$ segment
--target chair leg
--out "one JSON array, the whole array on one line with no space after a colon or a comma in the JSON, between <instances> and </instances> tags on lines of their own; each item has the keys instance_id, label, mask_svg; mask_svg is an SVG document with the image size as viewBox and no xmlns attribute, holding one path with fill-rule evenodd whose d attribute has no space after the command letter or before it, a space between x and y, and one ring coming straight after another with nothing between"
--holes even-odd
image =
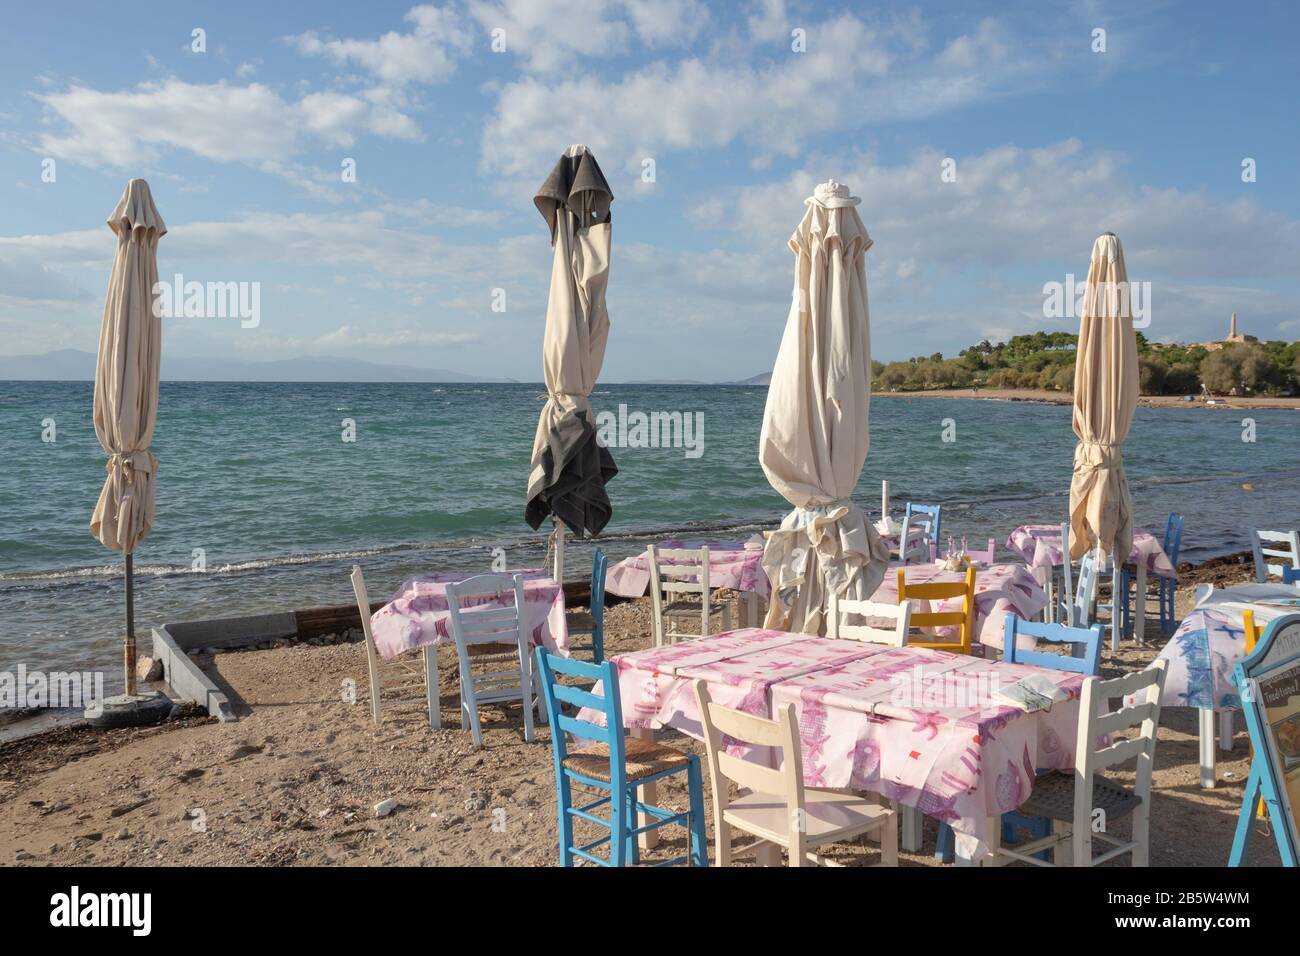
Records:
<instances>
[{"instance_id":1,"label":"chair leg","mask_svg":"<svg viewBox=\"0 0 1300 956\"><path fill-rule=\"evenodd\" d=\"M426 689L428 712L431 728L440 729L441 725L438 687L439 689L438 676L437 651L436 646L431 645L425 647L423 651L424 658Z\"/></svg>"},{"instance_id":2,"label":"chair leg","mask_svg":"<svg viewBox=\"0 0 1300 956\"><path fill-rule=\"evenodd\" d=\"M702 775L698 758L693 755L689 758L687 771L689 803L690 862L693 867L708 867L707 844L702 787Z\"/></svg>"},{"instance_id":3,"label":"chair leg","mask_svg":"<svg viewBox=\"0 0 1300 956\"><path fill-rule=\"evenodd\" d=\"M627 835L624 840L625 846L625 857L634 867L640 863L640 852L636 837L632 832L635 828L636 814L636 786L630 786L625 796L626 806L624 814Z\"/></svg>"},{"instance_id":4,"label":"chair leg","mask_svg":"<svg viewBox=\"0 0 1300 956\"><path fill-rule=\"evenodd\" d=\"M572 849L574 841L573 828L573 819L568 811L572 803L570 782L567 776L561 772L557 781L558 824L560 853L560 866L565 867L572 867L574 863L574 855Z\"/></svg>"},{"instance_id":5,"label":"chair leg","mask_svg":"<svg viewBox=\"0 0 1300 956\"><path fill-rule=\"evenodd\" d=\"M628 855L628 838L629 798L635 790L630 787L620 793L617 788L611 790L609 818L610 822L609 861L612 867L621 867L625 865Z\"/></svg>"},{"instance_id":6,"label":"chair leg","mask_svg":"<svg viewBox=\"0 0 1300 956\"><path fill-rule=\"evenodd\" d=\"M936 841L935 860L944 863L950 863L954 860L955 840L955 835L950 825L940 822Z\"/></svg>"},{"instance_id":7,"label":"chair leg","mask_svg":"<svg viewBox=\"0 0 1300 956\"><path fill-rule=\"evenodd\" d=\"M888 867L897 867L899 863L899 842L898 813L893 813L890 817L887 824L880 834L881 858L881 865Z\"/></svg>"}]
</instances>

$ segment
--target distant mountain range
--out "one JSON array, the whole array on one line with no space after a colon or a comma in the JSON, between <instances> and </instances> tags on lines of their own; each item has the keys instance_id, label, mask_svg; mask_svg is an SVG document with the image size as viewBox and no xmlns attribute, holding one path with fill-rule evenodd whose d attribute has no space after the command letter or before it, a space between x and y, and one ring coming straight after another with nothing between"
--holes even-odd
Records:
<instances>
[{"instance_id":1,"label":"distant mountain range","mask_svg":"<svg viewBox=\"0 0 1300 956\"><path fill-rule=\"evenodd\" d=\"M161 372L163 381L311 382L430 382L456 383L519 382L513 378L476 376L450 370L371 362L359 359L312 356L270 361L249 361L234 359L210 359L164 355ZM35 355L0 356L0 381L90 381L94 379L96 355L72 348ZM771 373L763 373L741 381L718 383L708 383L691 380L638 380L619 384L701 385L712 384L768 385Z\"/></svg>"},{"instance_id":2,"label":"distant mountain range","mask_svg":"<svg viewBox=\"0 0 1300 956\"><path fill-rule=\"evenodd\" d=\"M427 369L410 366L376 363L358 359L309 356L273 361L243 361L235 359L207 359L164 355L160 377L165 381L333 382L514 382L514 379L481 377L443 369ZM52 380L73 381L94 380L96 356L89 352L67 349L42 354L0 357L0 380Z\"/></svg>"}]
</instances>

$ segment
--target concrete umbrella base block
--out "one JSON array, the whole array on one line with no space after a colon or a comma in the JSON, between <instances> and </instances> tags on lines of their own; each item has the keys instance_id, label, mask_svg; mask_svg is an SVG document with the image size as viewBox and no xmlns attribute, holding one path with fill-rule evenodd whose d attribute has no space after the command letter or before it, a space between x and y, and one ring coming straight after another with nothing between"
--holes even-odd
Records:
<instances>
[{"instance_id":1,"label":"concrete umbrella base block","mask_svg":"<svg viewBox=\"0 0 1300 956\"><path fill-rule=\"evenodd\" d=\"M105 698L93 714L89 709L85 715L92 726L102 729L148 725L160 723L170 718L175 706L167 696L160 694L147 694L127 695L123 694Z\"/></svg>"}]
</instances>

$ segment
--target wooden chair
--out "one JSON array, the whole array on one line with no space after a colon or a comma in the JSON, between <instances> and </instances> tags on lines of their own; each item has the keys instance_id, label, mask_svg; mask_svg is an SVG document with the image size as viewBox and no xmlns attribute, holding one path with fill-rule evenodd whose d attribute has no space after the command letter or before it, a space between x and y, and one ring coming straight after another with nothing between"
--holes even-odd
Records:
<instances>
[{"instance_id":1,"label":"wooden chair","mask_svg":"<svg viewBox=\"0 0 1300 956\"><path fill-rule=\"evenodd\" d=\"M914 599L920 601L945 600L961 597L963 601L961 611L912 611L910 625L916 628L958 625L960 629L958 641L917 640L913 635L907 641L910 646L944 650L969 655L973 648L974 626L974 599L976 580L976 568L968 567L962 581L952 582L930 582L907 584L904 569L900 567L897 572L898 603Z\"/></svg>"},{"instance_id":2,"label":"wooden chair","mask_svg":"<svg viewBox=\"0 0 1300 956\"><path fill-rule=\"evenodd\" d=\"M1154 582L1148 577L1148 588L1155 583L1160 627L1164 635L1172 635L1177 623L1174 613L1174 597L1177 583L1176 577L1172 579L1161 576L1154 576ZM1162 544L1162 548L1172 565L1177 568L1185 522L1185 516L1171 512L1168 517ZM1116 599L1121 610L1121 625L1125 635L1131 634L1133 613L1129 598L1134 576L1126 567L1121 567L1118 577L1119 595ZM1148 595L1135 596L1135 600L1146 601Z\"/></svg>"},{"instance_id":3,"label":"wooden chair","mask_svg":"<svg viewBox=\"0 0 1300 956\"><path fill-rule=\"evenodd\" d=\"M895 646L906 646L911 623L912 603L908 600L896 606L864 600L840 598L837 593L831 593L828 610L827 637L860 641ZM857 616L869 621L892 621L892 627L885 628L870 623L857 625L842 623L842 616Z\"/></svg>"},{"instance_id":4,"label":"wooden chair","mask_svg":"<svg viewBox=\"0 0 1300 956\"><path fill-rule=\"evenodd\" d=\"M808 864L839 865L814 852L819 846L878 833L881 845L881 866L898 866L898 832L896 811L863 795L804 787L801 754L793 703L781 708L775 722L712 703L706 684L698 680L694 683L710 770L715 826L715 854L717 866L730 866L733 856L749 854L771 845L787 850L790 867L800 867ZM724 749L724 735L734 741L783 751L780 770L735 757ZM733 827L757 838L754 842L736 850L731 847L731 831ZM732 782L744 790L736 799L729 796Z\"/></svg>"},{"instance_id":5,"label":"wooden chair","mask_svg":"<svg viewBox=\"0 0 1300 956\"><path fill-rule=\"evenodd\" d=\"M915 561L927 561L931 552L931 546L937 548L940 539L941 513L942 505L931 506L916 504L910 501L906 504L904 521L900 530L899 553L900 561L905 564Z\"/></svg>"},{"instance_id":6,"label":"wooden chair","mask_svg":"<svg viewBox=\"0 0 1300 956\"><path fill-rule=\"evenodd\" d=\"M1282 569L1282 578L1284 583L1290 585L1300 584L1300 570L1284 566Z\"/></svg>"},{"instance_id":7,"label":"wooden chair","mask_svg":"<svg viewBox=\"0 0 1300 956\"><path fill-rule=\"evenodd\" d=\"M699 757L671 747L624 736L617 669L611 660L597 665L549 654L539 647L534 651L542 690L552 721L552 746L557 786L560 863L569 868L579 858L605 867L639 863L637 835L669 825L682 825L689 831L690 852L658 865L687 862L696 866L707 866L707 845ZM637 801L636 789L682 771L686 773L689 811L682 813ZM579 846L574 839L575 818L609 829L609 835ZM572 789L573 783L607 794L585 805L574 807ZM589 708L605 715L603 727L565 713L564 706ZM557 674L602 683L604 696L557 680ZM596 742L580 749L569 749L567 735ZM607 856L599 857L592 851L608 843ZM607 805L608 817L599 817L592 811ZM637 826L637 814L651 822Z\"/></svg>"},{"instance_id":8,"label":"wooden chair","mask_svg":"<svg viewBox=\"0 0 1300 956\"><path fill-rule=\"evenodd\" d=\"M1080 562L1078 581L1070 608L1068 625L1072 627L1090 627L1094 618L1097 592L1103 558L1096 548L1084 555Z\"/></svg>"},{"instance_id":9,"label":"wooden chair","mask_svg":"<svg viewBox=\"0 0 1300 956\"><path fill-rule=\"evenodd\" d=\"M1010 663L1030 665L1094 676L1099 674L1101 653L1104 632L1101 623L1095 623L1087 628L1076 628L1061 624L1048 624L1021 619L1012 612L1005 616L1004 631L1003 660ZM1017 647L1018 636L1026 636L1051 643L1071 645L1069 655L1049 653L1038 650L1022 650Z\"/></svg>"},{"instance_id":10,"label":"wooden chair","mask_svg":"<svg viewBox=\"0 0 1300 956\"><path fill-rule=\"evenodd\" d=\"M605 586L608 558L598 546L594 551L590 589L589 610L584 612L566 612L566 626L569 636L590 634L592 659L596 665L604 661L603 628L603 617L605 597ZM570 643L570 651L585 649Z\"/></svg>"},{"instance_id":11,"label":"wooden chair","mask_svg":"<svg viewBox=\"0 0 1300 956\"><path fill-rule=\"evenodd\" d=\"M1253 610L1248 608L1243 610L1243 626L1246 656L1251 655L1263 632L1264 628L1255 623ZM1262 796L1258 804L1256 815L1261 819L1267 819L1267 807ZM1249 760L1253 762L1253 742L1249 747L1248 754ZM1284 568L1284 578L1290 569Z\"/></svg>"},{"instance_id":12,"label":"wooden chair","mask_svg":"<svg viewBox=\"0 0 1300 956\"><path fill-rule=\"evenodd\" d=\"M1300 531L1294 530L1284 532L1274 531L1265 531L1251 528L1250 531L1257 583L1267 583L1270 576L1281 577L1285 581L1284 570L1287 566L1294 570L1300 570ZM1283 559L1278 563L1269 563L1272 558Z\"/></svg>"},{"instance_id":13,"label":"wooden chair","mask_svg":"<svg viewBox=\"0 0 1300 956\"><path fill-rule=\"evenodd\" d=\"M661 549L651 544L646 548L651 577L652 610L655 646L661 646L665 640L665 625L670 644L678 635L681 622L699 621L700 637L712 633L711 621L715 615L719 616L722 631L731 630L730 606L725 603L714 603L709 579L710 559L707 545L698 549ZM692 599L698 594L699 600Z\"/></svg>"},{"instance_id":14,"label":"wooden chair","mask_svg":"<svg viewBox=\"0 0 1300 956\"><path fill-rule=\"evenodd\" d=\"M1054 823L1054 833L1015 847L998 847L997 857L1043 866L1067 864L1066 848L1073 866L1095 866L1124 854L1131 854L1132 866L1149 866L1149 824L1154 750L1167 662L1160 658L1147 669L1105 682L1093 676L1085 682L1079 706L1080 717L1076 742L1076 765L1073 774L1053 772L1038 777L1028 799L1018 810L1025 815L1050 817ZM1103 776L1100 771L1136 760L1136 780L1130 789ZM1109 833L1112 823L1127 816L1131 821L1131 838L1122 841ZM1138 727L1138 735L1098 747L1099 737ZM1103 854L1093 857L1093 841L1109 846ZM1050 849L1054 858L1048 862L1035 855ZM1102 810L1102 829L1096 830L1095 811ZM1118 698L1120 707L1112 712L1109 702ZM1137 698L1131 707L1123 702L1130 697Z\"/></svg>"},{"instance_id":15,"label":"wooden chair","mask_svg":"<svg viewBox=\"0 0 1300 956\"><path fill-rule=\"evenodd\" d=\"M478 710L481 703L501 704L517 700L523 708L524 741L533 742L533 709L537 702L535 698L528 636L523 629L524 587L522 574L481 574L447 586L451 630L456 646L459 663L462 729L470 728L475 746L482 746L482 733ZM475 671L474 664L487 667L506 666L503 671ZM513 595L513 604L501 605L496 603L508 594Z\"/></svg>"},{"instance_id":16,"label":"wooden chair","mask_svg":"<svg viewBox=\"0 0 1300 956\"><path fill-rule=\"evenodd\" d=\"M378 653L371 629L371 607L361 567L354 565L350 574L359 611L366 650L372 719L377 727L381 722L381 702L393 706L420 702L427 708L430 724L433 729L440 729L440 719L436 662L436 646L427 646L417 652L423 659L417 666L412 654L403 654L389 661L383 660ZM409 691L422 690L417 696L410 696Z\"/></svg>"}]
</instances>

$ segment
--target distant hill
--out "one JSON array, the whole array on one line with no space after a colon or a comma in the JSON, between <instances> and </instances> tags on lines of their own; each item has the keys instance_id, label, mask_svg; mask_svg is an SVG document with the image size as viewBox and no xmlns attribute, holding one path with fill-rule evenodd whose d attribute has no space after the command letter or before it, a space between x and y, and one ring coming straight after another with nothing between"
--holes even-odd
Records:
<instances>
[{"instance_id":1,"label":"distant hill","mask_svg":"<svg viewBox=\"0 0 1300 956\"><path fill-rule=\"evenodd\" d=\"M169 381L330 382L513 382L513 379L480 377L444 369L428 369L411 366L376 363L358 359L309 356L273 361L245 361L234 359L210 359L163 355L161 380ZM36 381L41 380L88 381L94 378L96 356L88 352L66 349L41 354L0 357L0 380Z\"/></svg>"},{"instance_id":2,"label":"distant hill","mask_svg":"<svg viewBox=\"0 0 1300 956\"><path fill-rule=\"evenodd\" d=\"M771 372L763 372L732 384L749 385L770 385L771 379Z\"/></svg>"}]
</instances>

